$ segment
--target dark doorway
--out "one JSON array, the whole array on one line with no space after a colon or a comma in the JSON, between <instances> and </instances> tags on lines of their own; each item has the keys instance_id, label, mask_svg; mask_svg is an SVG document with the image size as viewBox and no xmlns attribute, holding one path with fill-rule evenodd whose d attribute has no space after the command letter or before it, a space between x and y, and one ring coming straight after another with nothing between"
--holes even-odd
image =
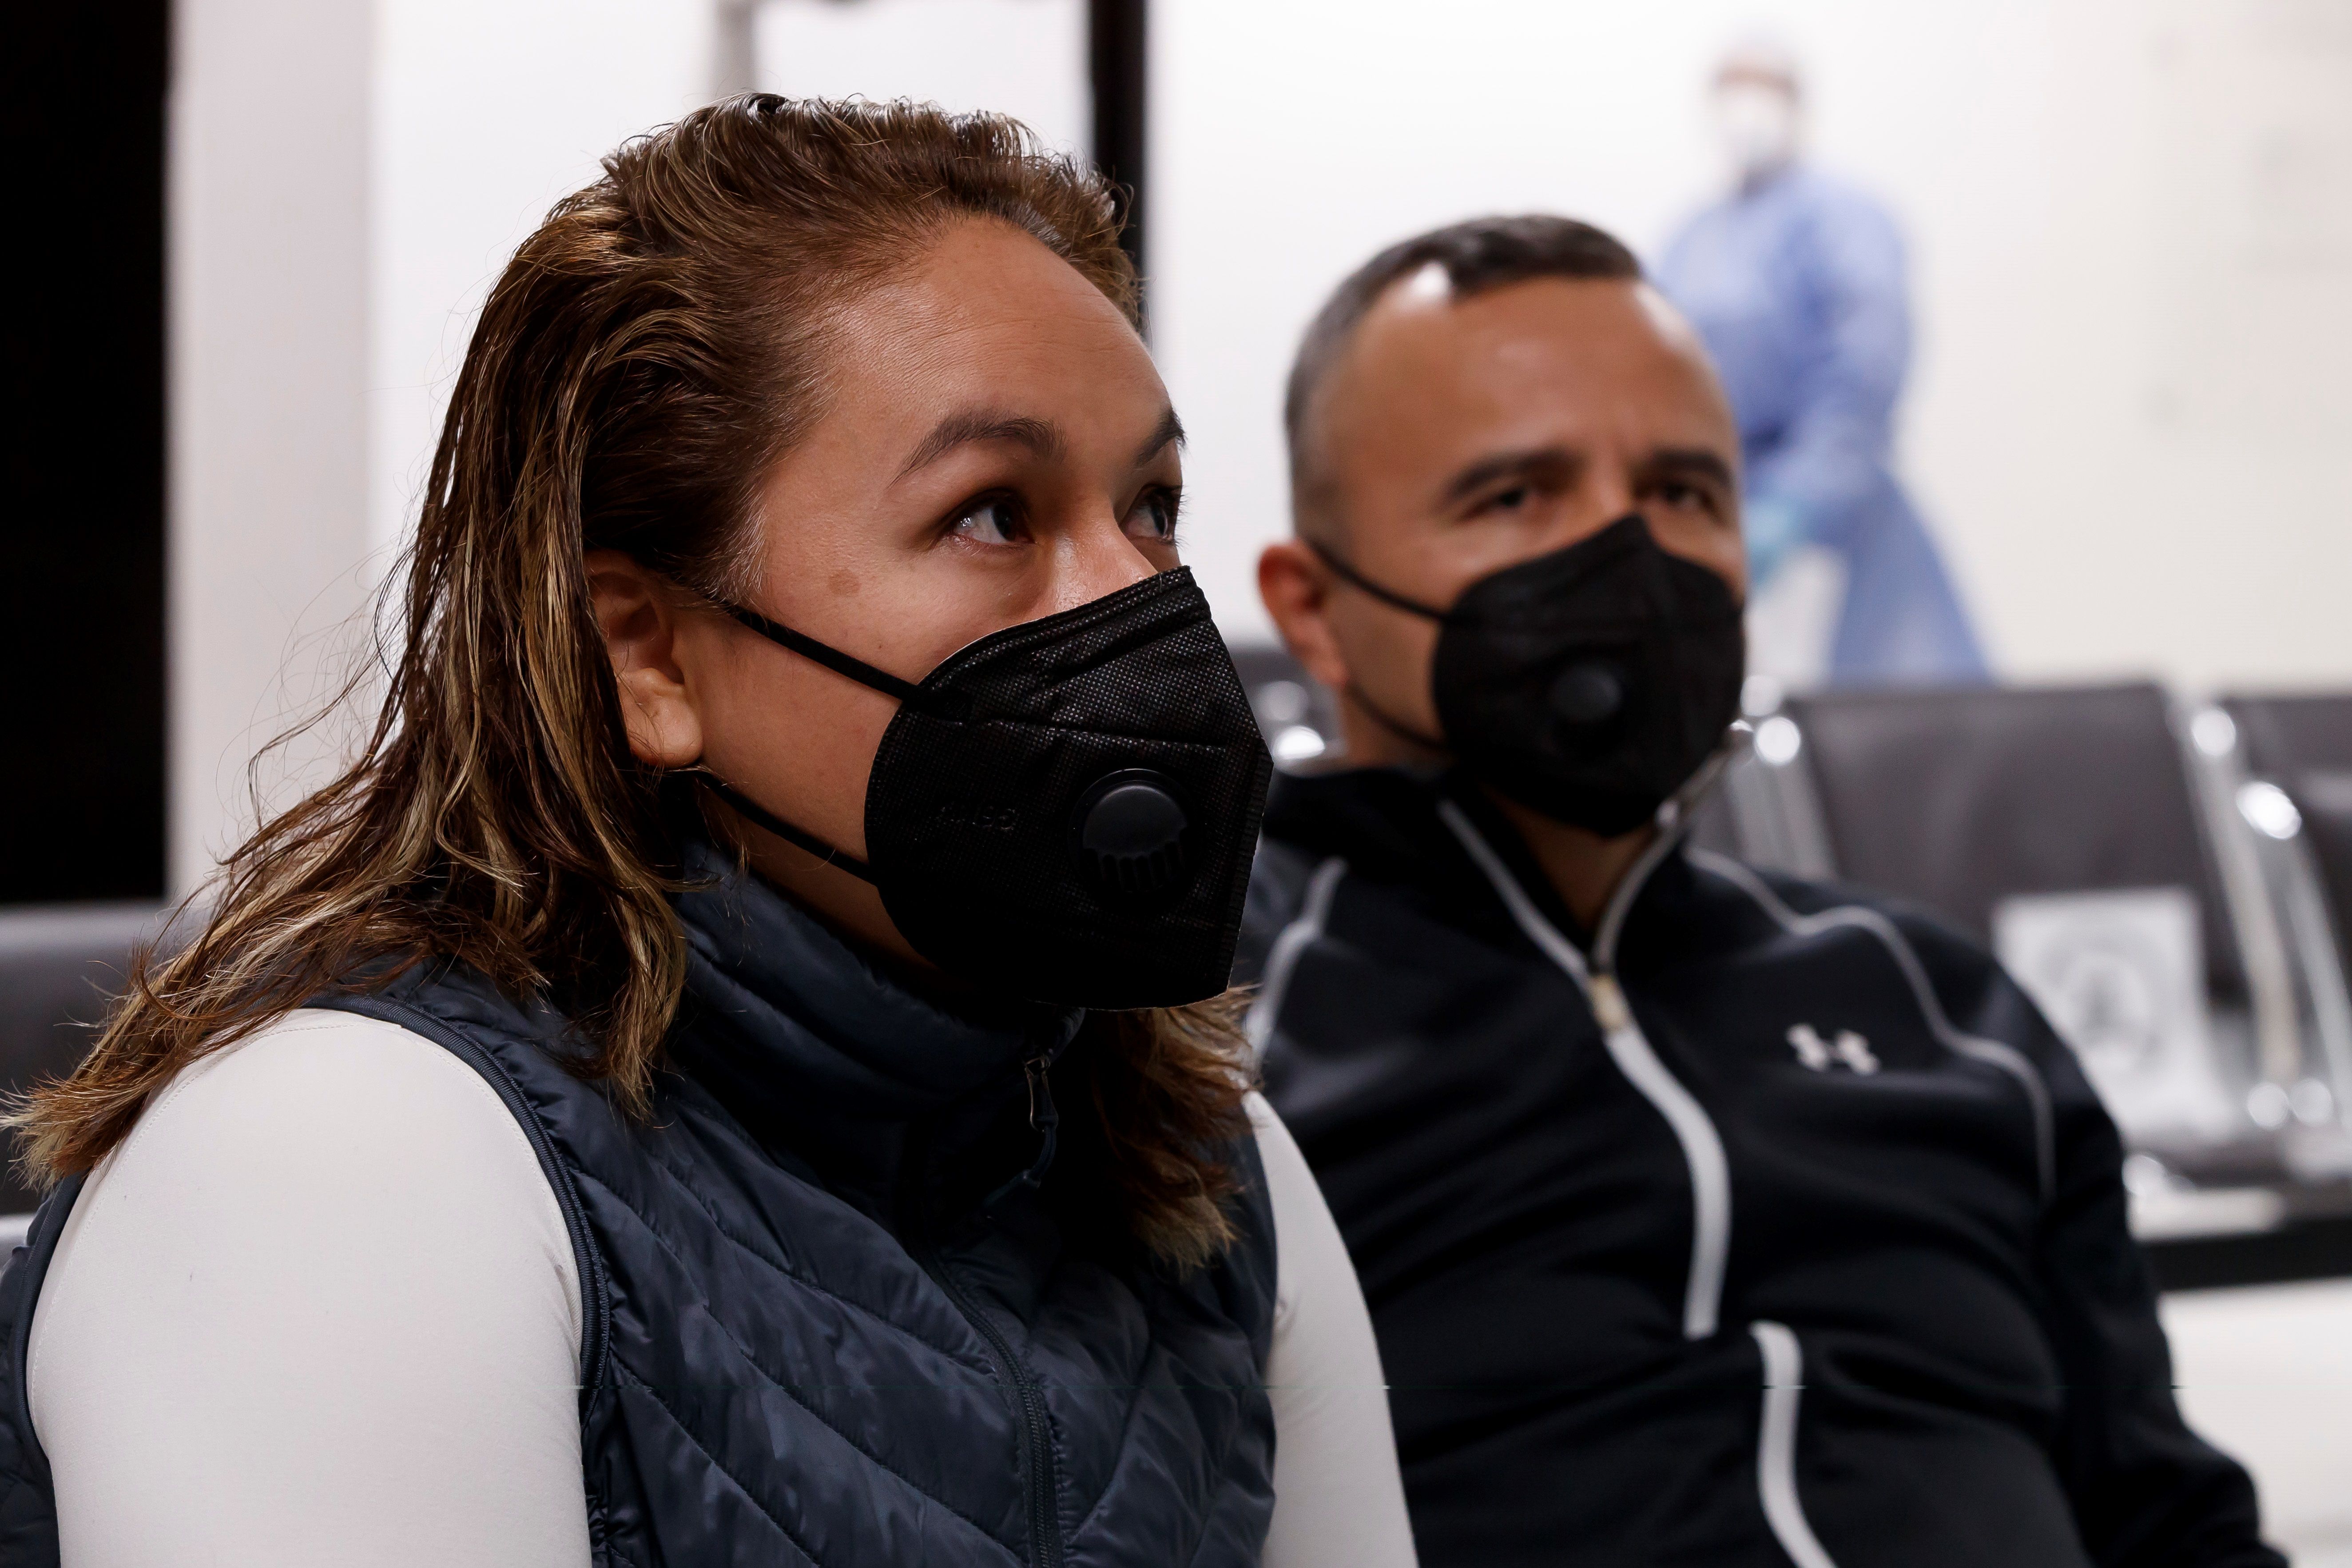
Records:
<instances>
[{"instance_id":1,"label":"dark doorway","mask_svg":"<svg viewBox=\"0 0 2352 1568\"><path fill-rule=\"evenodd\" d=\"M1098 168L1122 189L1122 242L1140 274L1144 269L1146 150L1148 129L1148 0L1089 0L1088 25L1089 69L1093 105L1093 157Z\"/></svg>"},{"instance_id":2,"label":"dark doorway","mask_svg":"<svg viewBox=\"0 0 2352 1568\"><path fill-rule=\"evenodd\" d=\"M7 548L0 600L13 653L5 742L0 744L0 903L160 898L164 889L164 113L169 15L163 0L118 0L109 5L16 5L0 20L0 122L16 148L13 285L0 332L0 524Z\"/></svg>"}]
</instances>

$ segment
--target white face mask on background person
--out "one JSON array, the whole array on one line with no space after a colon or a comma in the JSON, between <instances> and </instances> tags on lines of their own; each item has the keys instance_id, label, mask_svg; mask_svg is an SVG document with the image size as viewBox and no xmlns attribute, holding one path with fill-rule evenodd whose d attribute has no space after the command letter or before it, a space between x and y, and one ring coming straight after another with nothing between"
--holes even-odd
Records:
<instances>
[{"instance_id":1,"label":"white face mask on background person","mask_svg":"<svg viewBox=\"0 0 2352 1568\"><path fill-rule=\"evenodd\" d=\"M1718 144L1735 179L1745 184L1787 165L1795 156L1798 130L1798 110L1793 95L1783 88L1757 80L1732 80L1716 89L1711 109Z\"/></svg>"}]
</instances>

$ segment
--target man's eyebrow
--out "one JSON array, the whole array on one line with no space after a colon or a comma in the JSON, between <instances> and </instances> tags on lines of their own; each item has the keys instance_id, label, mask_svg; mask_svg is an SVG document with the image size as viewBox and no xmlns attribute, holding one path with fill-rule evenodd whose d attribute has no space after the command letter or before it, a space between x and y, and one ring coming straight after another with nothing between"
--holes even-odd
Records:
<instances>
[{"instance_id":1,"label":"man's eyebrow","mask_svg":"<svg viewBox=\"0 0 2352 1568\"><path fill-rule=\"evenodd\" d=\"M1705 447L1671 447L1653 451L1643 467L1654 474L1706 477L1727 488L1737 488L1737 477L1731 465L1721 454Z\"/></svg>"},{"instance_id":2,"label":"man's eyebrow","mask_svg":"<svg viewBox=\"0 0 2352 1568\"><path fill-rule=\"evenodd\" d=\"M1585 462L1582 455L1568 447L1558 445L1496 454L1475 461L1454 475L1441 491L1441 504L1451 504L1465 500L1498 480L1546 470L1570 473Z\"/></svg>"},{"instance_id":3,"label":"man's eyebrow","mask_svg":"<svg viewBox=\"0 0 2352 1568\"><path fill-rule=\"evenodd\" d=\"M1132 465L1140 468L1150 461L1171 443L1180 447L1187 440L1186 433L1175 412L1171 408L1165 411L1150 437L1138 449Z\"/></svg>"},{"instance_id":4,"label":"man's eyebrow","mask_svg":"<svg viewBox=\"0 0 2352 1568\"><path fill-rule=\"evenodd\" d=\"M897 477L903 479L957 447L976 442L1008 442L1028 447L1034 455L1049 458L1060 455L1065 444L1059 429L1047 420L976 408L954 414L940 421L917 446Z\"/></svg>"}]
</instances>

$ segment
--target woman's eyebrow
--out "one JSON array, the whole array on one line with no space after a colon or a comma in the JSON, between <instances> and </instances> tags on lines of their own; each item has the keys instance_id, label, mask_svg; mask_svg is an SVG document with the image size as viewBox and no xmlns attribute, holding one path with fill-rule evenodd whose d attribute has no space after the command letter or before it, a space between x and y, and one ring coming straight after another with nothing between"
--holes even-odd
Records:
<instances>
[{"instance_id":1,"label":"woman's eyebrow","mask_svg":"<svg viewBox=\"0 0 2352 1568\"><path fill-rule=\"evenodd\" d=\"M977 442L1010 442L1025 447L1040 458L1057 458L1065 448L1065 440L1057 426L1046 420L982 408L956 413L941 420L918 445L896 478L903 479L958 447Z\"/></svg>"},{"instance_id":2,"label":"woman's eyebrow","mask_svg":"<svg viewBox=\"0 0 2352 1568\"><path fill-rule=\"evenodd\" d=\"M1132 466L1140 468L1149 462L1171 443L1180 447L1186 441L1186 433L1173 408L1164 411L1151 436L1138 449Z\"/></svg>"}]
</instances>

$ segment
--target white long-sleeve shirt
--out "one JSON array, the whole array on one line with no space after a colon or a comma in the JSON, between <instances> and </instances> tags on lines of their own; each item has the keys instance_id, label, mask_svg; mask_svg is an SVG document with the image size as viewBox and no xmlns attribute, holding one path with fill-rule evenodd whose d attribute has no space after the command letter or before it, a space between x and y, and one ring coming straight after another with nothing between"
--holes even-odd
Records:
<instances>
[{"instance_id":1,"label":"white long-sleeve shirt","mask_svg":"<svg viewBox=\"0 0 2352 1568\"><path fill-rule=\"evenodd\" d=\"M580 1568L590 1561L576 1403L582 1325L576 1261L553 1194L522 1131L484 1079L441 1047L395 1025L341 1013L306 1009L182 1071L93 1173L67 1223L35 1312L26 1370L34 1423L54 1474L65 1568L147 1568L217 1563L248 1568ZM1262 1100L1249 1100L1276 1219L1278 1290L1268 1372L1277 1436L1268 1568L1412 1568L1413 1559L1376 1343L1345 1245L1295 1143Z\"/></svg>"}]
</instances>

